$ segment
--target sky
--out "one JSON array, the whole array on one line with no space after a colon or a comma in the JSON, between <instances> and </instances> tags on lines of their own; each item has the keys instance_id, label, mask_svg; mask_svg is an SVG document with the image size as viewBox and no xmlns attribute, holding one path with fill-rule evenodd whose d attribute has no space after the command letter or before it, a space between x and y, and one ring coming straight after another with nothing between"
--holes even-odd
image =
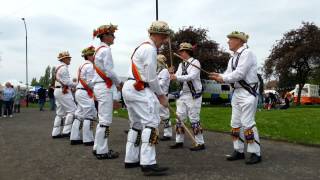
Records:
<instances>
[{"instance_id":1,"label":"sky","mask_svg":"<svg viewBox=\"0 0 320 180\"><path fill-rule=\"evenodd\" d=\"M60 51L68 50L73 58L69 67L71 76L76 78L76 73L79 66L83 61L81 54L82 49L91 45L98 46L100 40L92 38L92 31L101 25L110 23L118 25L119 29L116 33L115 44L111 46L116 72L121 76L126 76L129 69L130 55L139 44L148 38L147 29L155 18L155 0L103 0L23 0L0 0L0 83L15 79L25 83L26 79L25 38L25 31L23 22L20 18L25 17L28 33L28 54L29 84L34 76L38 79L44 74L45 69L48 65L53 66L58 64L57 56ZM319 27L320 21L319 0L310 0L306 1L298 0L254 0L230 0L226 1L212 0L159 0L159 19L168 22L170 28L176 31L184 27L192 26L208 29L209 38L219 43L221 48L228 49L226 35L234 30L246 32L250 37L248 44L257 57L259 65L262 66L272 47L276 41L281 39L284 33L292 29L300 28L302 21L314 22Z\"/></svg>"}]
</instances>

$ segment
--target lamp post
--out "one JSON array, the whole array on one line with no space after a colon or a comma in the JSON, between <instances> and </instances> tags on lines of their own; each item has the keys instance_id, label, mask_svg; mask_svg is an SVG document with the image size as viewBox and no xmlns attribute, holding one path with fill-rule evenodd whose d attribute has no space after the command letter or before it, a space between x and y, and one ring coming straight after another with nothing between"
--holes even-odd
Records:
<instances>
[{"instance_id":1,"label":"lamp post","mask_svg":"<svg viewBox=\"0 0 320 180\"><path fill-rule=\"evenodd\" d=\"M28 95L29 91L27 90L29 90L28 83L28 50L27 35L27 28L25 20L25 18L20 18L23 20L25 28L26 40L26 83L27 89L26 87L27 92L27 96L26 105L28 108Z\"/></svg>"},{"instance_id":2,"label":"lamp post","mask_svg":"<svg viewBox=\"0 0 320 180\"><path fill-rule=\"evenodd\" d=\"M158 0L156 0L156 20L158 20Z\"/></svg>"}]
</instances>

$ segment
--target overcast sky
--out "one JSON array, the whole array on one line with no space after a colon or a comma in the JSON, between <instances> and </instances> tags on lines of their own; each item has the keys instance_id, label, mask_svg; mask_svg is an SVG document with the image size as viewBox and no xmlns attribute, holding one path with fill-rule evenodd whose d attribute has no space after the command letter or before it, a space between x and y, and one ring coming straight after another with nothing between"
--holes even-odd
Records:
<instances>
[{"instance_id":1,"label":"overcast sky","mask_svg":"<svg viewBox=\"0 0 320 180\"><path fill-rule=\"evenodd\" d=\"M15 79L25 82L25 31L21 17L25 17L28 30L28 41L29 81L34 77L38 78L44 74L44 70L48 65L53 66L57 64L57 54L63 50L68 50L73 58L69 67L72 76L76 78L76 71L82 61L81 50L90 45L98 45L99 41L92 38L92 30L103 24L113 23L118 25L119 29L116 33L115 43L112 47L115 69L121 76L126 76L130 60L130 56L135 47L148 38L147 29L155 18L155 0L89 0L9 0L11 1L1 0L0 13L0 84L8 80ZM202 27L209 30L209 37L219 43L221 47L227 49L226 34L234 30L247 32L250 36L249 43L250 48L256 53L260 65L263 63L275 41L282 38L283 33L291 29L300 27L302 21L310 21L320 25L319 0L279 0L275 1L257 0L230 0L226 1L212 0L159 0L159 19L168 22L170 27L175 31L186 26Z\"/></svg>"}]
</instances>

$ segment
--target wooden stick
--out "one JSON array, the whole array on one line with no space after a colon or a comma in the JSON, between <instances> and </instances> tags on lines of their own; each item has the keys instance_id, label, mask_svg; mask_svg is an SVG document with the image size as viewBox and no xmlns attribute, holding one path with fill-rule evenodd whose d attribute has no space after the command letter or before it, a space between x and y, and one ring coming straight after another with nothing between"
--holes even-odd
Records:
<instances>
[{"instance_id":1,"label":"wooden stick","mask_svg":"<svg viewBox=\"0 0 320 180\"><path fill-rule=\"evenodd\" d=\"M173 65L172 51L171 42L171 38L169 38L169 47L170 61L170 67L174 66Z\"/></svg>"},{"instance_id":2,"label":"wooden stick","mask_svg":"<svg viewBox=\"0 0 320 180\"><path fill-rule=\"evenodd\" d=\"M195 147L197 145L196 141L194 137L190 131L186 126L184 123L179 117L176 113L170 106L170 104L168 107L170 111L176 115L177 120L181 123L183 127L186 131L192 141L192 143Z\"/></svg>"},{"instance_id":3,"label":"wooden stick","mask_svg":"<svg viewBox=\"0 0 320 180\"><path fill-rule=\"evenodd\" d=\"M183 58L179 55L175 53L174 54L174 55L182 60L187 63L200 70L201 71L206 72L204 73L209 74L211 73L207 71L189 62Z\"/></svg>"}]
</instances>

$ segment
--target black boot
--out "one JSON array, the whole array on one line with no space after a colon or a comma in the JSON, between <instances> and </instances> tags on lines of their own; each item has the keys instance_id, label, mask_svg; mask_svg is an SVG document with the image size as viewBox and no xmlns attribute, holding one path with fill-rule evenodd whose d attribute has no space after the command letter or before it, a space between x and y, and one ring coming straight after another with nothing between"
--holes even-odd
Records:
<instances>
[{"instance_id":1,"label":"black boot","mask_svg":"<svg viewBox=\"0 0 320 180\"><path fill-rule=\"evenodd\" d=\"M84 142L83 144L86 146L93 146L94 144L94 142L92 141L90 142Z\"/></svg>"},{"instance_id":2,"label":"black boot","mask_svg":"<svg viewBox=\"0 0 320 180\"><path fill-rule=\"evenodd\" d=\"M160 141L170 141L171 139L171 137L165 136L164 135L161 139L160 137Z\"/></svg>"},{"instance_id":3,"label":"black boot","mask_svg":"<svg viewBox=\"0 0 320 180\"><path fill-rule=\"evenodd\" d=\"M256 164L262 161L262 160L261 156L256 155L258 154L252 153L251 154L250 158L246 160L246 164L251 165L252 164Z\"/></svg>"},{"instance_id":4,"label":"black boot","mask_svg":"<svg viewBox=\"0 0 320 180\"><path fill-rule=\"evenodd\" d=\"M175 143L175 144L170 146L170 149L176 149L183 148L183 143Z\"/></svg>"},{"instance_id":5,"label":"black boot","mask_svg":"<svg viewBox=\"0 0 320 180\"><path fill-rule=\"evenodd\" d=\"M143 165L142 164L141 169L145 176L159 176L166 175L166 171L170 168L164 167L160 167L156 164L152 165Z\"/></svg>"},{"instance_id":6,"label":"black boot","mask_svg":"<svg viewBox=\"0 0 320 180\"><path fill-rule=\"evenodd\" d=\"M71 140L70 144L72 145L76 145L83 144L83 141L81 140Z\"/></svg>"},{"instance_id":7,"label":"black boot","mask_svg":"<svg viewBox=\"0 0 320 180\"><path fill-rule=\"evenodd\" d=\"M115 159L119 157L119 153L117 152L112 151L114 150L109 150L109 152L105 154L96 154L96 158L100 160L107 159Z\"/></svg>"},{"instance_id":8,"label":"black boot","mask_svg":"<svg viewBox=\"0 0 320 180\"><path fill-rule=\"evenodd\" d=\"M68 134L62 134L63 137L69 138L70 137L70 133L66 133Z\"/></svg>"},{"instance_id":9,"label":"black boot","mask_svg":"<svg viewBox=\"0 0 320 180\"><path fill-rule=\"evenodd\" d=\"M133 168L140 167L140 162L137 162L133 163L125 163L125 168Z\"/></svg>"},{"instance_id":10,"label":"black boot","mask_svg":"<svg viewBox=\"0 0 320 180\"><path fill-rule=\"evenodd\" d=\"M59 134L60 135L52 136L53 139L62 138L63 138L63 136Z\"/></svg>"},{"instance_id":11,"label":"black boot","mask_svg":"<svg viewBox=\"0 0 320 180\"><path fill-rule=\"evenodd\" d=\"M199 144L189 149L192 151L196 151L205 150L205 145L203 144Z\"/></svg>"},{"instance_id":12,"label":"black boot","mask_svg":"<svg viewBox=\"0 0 320 180\"><path fill-rule=\"evenodd\" d=\"M231 156L227 157L228 162L229 161L233 161L238 160L245 159L245 157L244 153L241 153L237 151L234 151Z\"/></svg>"}]
</instances>

